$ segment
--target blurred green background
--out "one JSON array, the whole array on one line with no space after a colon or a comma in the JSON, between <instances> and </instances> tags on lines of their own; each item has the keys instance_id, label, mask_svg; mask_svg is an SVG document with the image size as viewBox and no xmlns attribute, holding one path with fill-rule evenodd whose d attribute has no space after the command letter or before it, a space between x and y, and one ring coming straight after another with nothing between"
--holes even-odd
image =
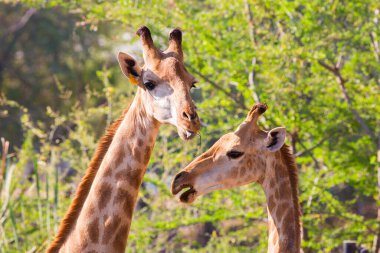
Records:
<instances>
[{"instance_id":1,"label":"blurred green background","mask_svg":"<svg viewBox=\"0 0 380 253\"><path fill-rule=\"evenodd\" d=\"M288 130L287 143L292 146L299 169L300 197L303 214L303 248L305 252L340 252L343 240L353 239L372 251L379 232L377 174L380 152L380 3L376 0L350 1L331 0L255 1L242 0L154 1L115 0L111 1L40 1L26 0L0 2L0 134L1 140L0 187L0 252L42 252L52 238L95 149L97 141L107 127L131 101L136 91L119 70L116 58L118 51L126 51L142 61L139 39L133 34L143 24L151 29L155 43L163 49L167 46L169 30L180 26L184 32L183 43L187 68L200 81L192 94L204 125L201 131L202 138L186 142L180 141L173 126L163 126L146 173L133 220L127 252L266 252L267 238L265 199L262 189L254 184L237 189L208 194L189 206L181 204L170 195L169 188L172 176L208 147L223 134L236 128L254 103L259 101L266 102L269 108L261 125L266 129L284 125Z\"/></svg>"}]
</instances>

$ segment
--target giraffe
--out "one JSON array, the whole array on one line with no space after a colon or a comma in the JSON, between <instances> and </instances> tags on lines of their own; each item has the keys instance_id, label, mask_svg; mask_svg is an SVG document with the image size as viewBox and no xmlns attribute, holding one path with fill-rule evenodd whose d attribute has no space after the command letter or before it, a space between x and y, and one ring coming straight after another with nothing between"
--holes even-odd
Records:
<instances>
[{"instance_id":1,"label":"giraffe","mask_svg":"<svg viewBox=\"0 0 380 253\"><path fill-rule=\"evenodd\" d=\"M155 47L149 29L144 26L137 31L142 43L144 66L140 67L134 58L127 54L120 52L118 56L119 65L124 75L128 77L131 83L138 86L135 98L127 110L109 128L106 133L101 139L84 177L79 185L72 203L68 211L61 222L56 236L46 252L68 252L72 253L81 252L95 253L105 252L109 253L125 251L129 231L134 208L142 180L161 124L168 123L176 126L179 136L186 141L193 138L200 128L200 121L190 95L190 90L196 82L195 78L186 70L183 60L182 44L182 32L177 28L172 31L169 36L169 46L167 50L162 52Z\"/></svg>"},{"instance_id":2,"label":"giraffe","mask_svg":"<svg viewBox=\"0 0 380 253\"><path fill-rule=\"evenodd\" d=\"M282 127L274 128L268 132L261 130L257 124L258 119L267 109L266 104L257 104L252 107L245 120L236 130L223 136L207 151L198 157L176 175L172 184L172 194L177 194L182 191L180 195L180 202L191 203L199 196L218 189L226 189L241 186L253 182L259 183L263 188L266 195L267 205L269 238L268 243L268 253L300 253L301 230L300 217L301 213L298 198L298 182L296 165L292 154L288 146L284 144L286 130Z\"/></svg>"}]
</instances>

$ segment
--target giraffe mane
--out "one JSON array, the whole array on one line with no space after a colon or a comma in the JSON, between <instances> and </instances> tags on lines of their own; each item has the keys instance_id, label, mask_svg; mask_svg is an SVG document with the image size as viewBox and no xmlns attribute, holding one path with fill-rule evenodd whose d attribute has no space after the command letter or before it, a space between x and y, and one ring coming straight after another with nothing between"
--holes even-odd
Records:
<instances>
[{"instance_id":1,"label":"giraffe mane","mask_svg":"<svg viewBox=\"0 0 380 253\"><path fill-rule=\"evenodd\" d=\"M46 253L53 253L58 252L61 247L66 240L72 229L78 217L86 199L88 195L92 184L103 159L106 153L107 152L115 134L125 116L128 111L129 107L123 111L121 116L116 120L107 128L106 133L102 136L97 145L96 150L90 162L85 174L80 183L77 189L73 200L71 203L69 208L61 222L56 235L53 241L47 249Z\"/></svg>"},{"instance_id":2,"label":"giraffe mane","mask_svg":"<svg viewBox=\"0 0 380 253\"><path fill-rule=\"evenodd\" d=\"M298 196L298 171L296 163L294 157L290 148L287 144L284 144L280 150L281 154L281 157L287 168L291 187L293 204L296 213L295 221L296 219L296 232L298 236L297 237L297 245L298 249L300 247L301 229L300 216L302 215Z\"/></svg>"}]
</instances>

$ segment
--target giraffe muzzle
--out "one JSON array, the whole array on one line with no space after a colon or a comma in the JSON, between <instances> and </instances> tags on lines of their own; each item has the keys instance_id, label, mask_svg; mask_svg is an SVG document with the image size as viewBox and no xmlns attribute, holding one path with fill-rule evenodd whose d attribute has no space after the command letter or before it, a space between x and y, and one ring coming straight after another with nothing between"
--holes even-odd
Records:
<instances>
[{"instance_id":1,"label":"giraffe muzzle","mask_svg":"<svg viewBox=\"0 0 380 253\"><path fill-rule=\"evenodd\" d=\"M179 196L179 200L184 203L191 203L195 200L197 196L197 192L192 184L188 182L189 176L188 178L189 173L184 171L179 173L178 173L173 181L171 190L173 195L177 195L178 193L182 192Z\"/></svg>"}]
</instances>

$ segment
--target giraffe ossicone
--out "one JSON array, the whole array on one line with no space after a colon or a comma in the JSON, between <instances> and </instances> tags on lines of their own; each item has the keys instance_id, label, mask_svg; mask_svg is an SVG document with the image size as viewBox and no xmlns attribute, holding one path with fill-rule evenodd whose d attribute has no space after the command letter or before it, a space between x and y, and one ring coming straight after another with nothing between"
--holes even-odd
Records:
<instances>
[{"instance_id":1,"label":"giraffe ossicone","mask_svg":"<svg viewBox=\"0 0 380 253\"><path fill-rule=\"evenodd\" d=\"M148 28L143 26L136 32L140 37L143 49L144 65L140 67L133 57L125 53L119 53L118 58L122 72L127 76L131 83L138 86L135 98L130 106L108 129L106 133L99 142L94 155L83 178L78 187L69 209L62 220L55 238L48 248L46 253L61 252L68 252L72 253L83 252L124 252L131 223L134 208L137 198L139 189L161 124L166 123L176 126L179 136L186 141L193 138L200 129L200 122L194 105L190 95L190 90L196 81L194 77L186 70L183 60L183 54L181 46L182 34L179 29L174 29L169 36L169 46L167 50L161 51L156 48Z\"/></svg>"},{"instance_id":2,"label":"giraffe ossicone","mask_svg":"<svg viewBox=\"0 0 380 253\"><path fill-rule=\"evenodd\" d=\"M222 136L211 148L192 161L189 165L176 175L172 184L172 193L180 195L180 202L191 203L198 197L212 191L233 188L255 182L259 183L263 187L267 202L269 237L268 242L268 253L300 253L301 229L300 219L301 213L298 198L298 184L297 169L294 158L288 146L284 144L286 131L283 127L274 128L268 132L260 129L257 123L259 118L267 109L267 105L259 103L253 106L244 122L235 131Z\"/></svg>"}]
</instances>

